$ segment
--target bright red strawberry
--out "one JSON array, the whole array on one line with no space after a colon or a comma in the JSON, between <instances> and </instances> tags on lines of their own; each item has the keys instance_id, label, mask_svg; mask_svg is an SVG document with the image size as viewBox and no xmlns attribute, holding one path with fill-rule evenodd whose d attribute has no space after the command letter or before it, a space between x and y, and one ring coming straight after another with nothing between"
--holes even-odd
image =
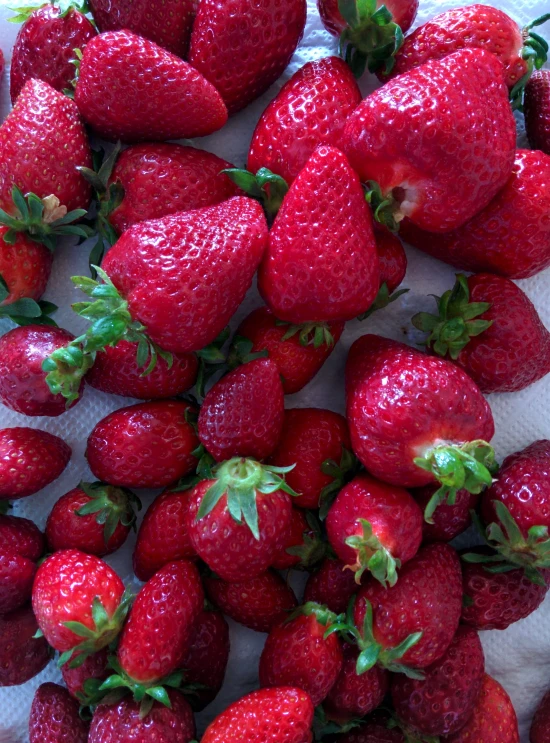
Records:
<instances>
[{"instance_id":1,"label":"bright red strawberry","mask_svg":"<svg viewBox=\"0 0 550 743\"><path fill-rule=\"evenodd\" d=\"M77 702L73 699L65 688L53 683L44 683L36 690L31 707L29 721L29 743L87 743L88 737L88 724L79 715L79 707Z\"/></svg>"},{"instance_id":2,"label":"bright red strawberry","mask_svg":"<svg viewBox=\"0 0 550 743\"><path fill-rule=\"evenodd\" d=\"M221 610L235 621L252 630L266 633L289 616L297 605L297 600L292 590L277 572L269 570L255 578L237 583L228 583L214 576L203 579L208 596Z\"/></svg>"},{"instance_id":3,"label":"bright red strawberry","mask_svg":"<svg viewBox=\"0 0 550 743\"><path fill-rule=\"evenodd\" d=\"M343 149L362 182L374 181L370 199L382 222L393 226L407 216L419 227L432 232L447 232L460 226L486 206L505 185L512 171L516 141L516 127L502 76L502 65L491 53L467 49L439 60L429 62L389 82L366 98L349 118L343 134ZM480 136L474 139L465 135L479 126ZM393 121L389 131L387 121Z\"/></svg>"},{"instance_id":4,"label":"bright red strawberry","mask_svg":"<svg viewBox=\"0 0 550 743\"><path fill-rule=\"evenodd\" d=\"M304 388L319 371L332 352L344 329L344 322L335 322L324 325L313 325L295 326L278 320L267 307L260 307L247 316L236 331L236 338L243 337L251 343L250 353L258 353L267 349L269 357L276 365L279 371L285 394L293 394Z\"/></svg>"},{"instance_id":5,"label":"bright red strawberry","mask_svg":"<svg viewBox=\"0 0 550 743\"><path fill-rule=\"evenodd\" d=\"M301 510L293 507L289 532L283 549L271 565L275 570L287 570L291 568L309 569L322 559L326 551L326 546L321 537L320 525L312 514L306 514Z\"/></svg>"},{"instance_id":6,"label":"bright red strawberry","mask_svg":"<svg viewBox=\"0 0 550 743\"><path fill-rule=\"evenodd\" d=\"M401 729L390 716L387 712L380 711L367 718L361 726L352 730L339 738L339 743L407 743L405 736Z\"/></svg>"},{"instance_id":7,"label":"bright red strawberry","mask_svg":"<svg viewBox=\"0 0 550 743\"><path fill-rule=\"evenodd\" d=\"M81 704L86 705L90 703L89 684L93 686L94 692L99 682L105 681L109 675L108 665L109 649L105 648L91 655L87 656L82 664L72 668L67 662L62 666L61 671L63 679L71 696L78 700Z\"/></svg>"},{"instance_id":8,"label":"bright red strawberry","mask_svg":"<svg viewBox=\"0 0 550 743\"><path fill-rule=\"evenodd\" d=\"M269 245L258 275L258 286L263 298L278 318L293 323L311 323L349 320L368 310L375 298L379 288L379 269L371 217L360 182L344 155L334 147L321 146L313 154L292 185L283 202L270 233Z\"/></svg>"},{"instance_id":9,"label":"bright red strawberry","mask_svg":"<svg viewBox=\"0 0 550 743\"><path fill-rule=\"evenodd\" d=\"M326 558L317 571L310 576L305 587L304 602L315 602L326 606L332 611L337 614L345 613L352 597L359 589L353 571L346 569L343 561L331 558Z\"/></svg>"},{"instance_id":10,"label":"bright red strawberry","mask_svg":"<svg viewBox=\"0 0 550 743\"><path fill-rule=\"evenodd\" d=\"M70 4L64 4L63 11L60 7L48 3L38 8L29 8L19 12L13 20L24 22L19 32L13 48L10 72L10 92L12 103L16 100L26 81L32 78L42 80L60 92L70 88L75 75L75 66L71 62L75 57L75 49L83 50L89 40L95 36L97 32L91 22L81 13L77 1L72 8Z\"/></svg>"},{"instance_id":11,"label":"bright red strawberry","mask_svg":"<svg viewBox=\"0 0 550 743\"><path fill-rule=\"evenodd\" d=\"M126 30L103 33L91 40L84 51L75 92L75 101L84 120L104 139L131 142L188 138L208 135L222 128L227 120L227 110L219 93L194 67L152 42ZM140 97L134 96L136 85L140 90Z\"/></svg>"},{"instance_id":12,"label":"bright red strawberry","mask_svg":"<svg viewBox=\"0 0 550 743\"><path fill-rule=\"evenodd\" d=\"M34 562L10 549L0 546L0 614L6 614L19 608L31 598L32 588L36 567Z\"/></svg>"},{"instance_id":13,"label":"bright red strawberry","mask_svg":"<svg viewBox=\"0 0 550 743\"><path fill-rule=\"evenodd\" d=\"M245 739L248 743L308 743L312 740L311 727L313 721L314 707L308 694L300 689L289 687L280 687L255 691L232 704L211 723L201 739L201 743L239 743Z\"/></svg>"},{"instance_id":14,"label":"bright red strawberry","mask_svg":"<svg viewBox=\"0 0 550 743\"><path fill-rule=\"evenodd\" d=\"M549 743L550 739L550 692L547 692L540 702L533 719L530 731L530 743Z\"/></svg>"},{"instance_id":15,"label":"bright red strawberry","mask_svg":"<svg viewBox=\"0 0 550 743\"><path fill-rule=\"evenodd\" d=\"M191 473L198 464L193 452L199 444L193 427L187 418L191 409L188 403L181 401L154 401L118 409L101 420L92 431L88 439L86 454L90 468L97 479L121 487L151 488L164 487Z\"/></svg>"},{"instance_id":16,"label":"bright red strawberry","mask_svg":"<svg viewBox=\"0 0 550 743\"><path fill-rule=\"evenodd\" d=\"M455 504L441 503L431 517L429 522L424 520L422 527L424 543L435 542L449 542L467 529L472 524L471 511L476 509L480 494L474 494L464 490L459 490L456 494ZM424 513L438 487L437 485L429 485L424 487L413 490L412 494Z\"/></svg>"},{"instance_id":17,"label":"bright red strawberry","mask_svg":"<svg viewBox=\"0 0 550 743\"><path fill-rule=\"evenodd\" d=\"M374 710L381 705L389 689L389 672L377 665L358 676L357 669L357 662L359 650L352 645L344 644L343 649L343 664L339 675L323 704L323 708L330 719L341 723L345 723L353 719L361 718Z\"/></svg>"},{"instance_id":18,"label":"bright red strawberry","mask_svg":"<svg viewBox=\"0 0 550 743\"><path fill-rule=\"evenodd\" d=\"M550 155L550 70L544 69L535 72L526 86L524 104L525 122L528 138L532 147Z\"/></svg>"},{"instance_id":19,"label":"bright red strawberry","mask_svg":"<svg viewBox=\"0 0 550 743\"><path fill-rule=\"evenodd\" d=\"M251 457L261 460L271 455L276 447L282 432L284 413L284 394L277 366L269 359L260 358L246 363L230 372L214 385L207 394L199 411L198 424L198 437L205 449L219 462L236 457Z\"/></svg>"},{"instance_id":20,"label":"bright red strawberry","mask_svg":"<svg viewBox=\"0 0 550 743\"><path fill-rule=\"evenodd\" d=\"M463 270L475 272L490 272L513 279L529 278L550 265L550 227L547 216L550 206L550 190L544 185L550 182L550 157L541 152L518 149L511 177L504 187L487 206L460 228L443 235L436 235L420 229L407 220L401 225L401 235L406 241L432 256Z\"/></svg>"},{"instance_id":21,"label":"bright red strawberry","mask_svg":"<svg viewBox=\"0 0 550 743\"><path fill-rule=\"evenodd\" d=\"M32 608L29 604L9 614L0 615L0 687L21 685L41 672L49 662L52 656L51 649L43 636L35 638L38 627Z\"/></svg>"},{"instance_id":22,"label":"bright red strawberry","mask_svg":"<svg viewBox=\"0 0 550 743\"><path fill-rule=\"evenodd\" d=\"M43 534L33 522L28 519L14 516L0 515L0 548L10 550L34 562L36 562L42 555L44 551L45 542Z\"/></svg>"},{"instance_id":23,"label":"bright red strawberry","mask_svg":"<svg viewBox=\"0 0 550 743\"><path fill-rule=\"evenodd\" d=\"M2 225L0 229L0 275L7 287L8 293L0 303L0 314L5 314L1 307L11 304L23 298L40 299L44 293L50 274L53 258L53 254L46 246L35 241L24 233L17 233L13 244L8 243L3 239L10 229Z\"/></svg>"},{"instance_id":24,"label":"bright red strawberry","mask_svg":"<svg viewBox=\"0 0 550 743\"><path fill-rule=\"evenodd\" d=\"M485 673L482 689L472 717L460 731L444 738L444 743L520 743L517 717L511 700L504 688L494 679Z\"/></svg>"},{"instance_id":25,"label":"bright red strawberry","mask_svg":"<svg viewBox=\"0 0 550 743\"><path fill-rule=\"evenodd\" d=\"M20 427L0 429L0 499L12 500L32 495L48 485L59 477L67 466L71 456L71 448L60 438L42 430Z\"/></svg>"},{"instance_id":26,"label":"bright red strawberry","mask_svg":"<svg viewBox=\"0 0 550 743\"><path fill-rule=\"evenodd\" d=\"M456 632L460 620L462 595L462 580L460 562L454 550L446 544L436 544L423 547L415 558L402 568L396 586L386 589L372 577L360 591L355 607L354 620L371 660L374 654L373 647L378 651L378 662L392 670L401 670L405 668L426 668L444 655ZM372 617L367 610L369 603L372 609Z\"/></svg>"},{"instance_id":27,"label":"bright red strawberry","mask_svg":"<svg viewBox=\"0 0 550 743\"><path fill-rule=\"evenodd\" d=\"M472 715L482 688L484 673L484 654L477 631L467 627L459 627L457 633L445 654L437 661L424 671L424 679L411 679L403 674L398 674L393 677L391 691L393 704L397 715L401 722L424 735L448 735L461 729Z\"/></svg>"},{"instance_id":28,"label":"bright red strawberry","mask_svg":"<svg viewBox=\"0 0 550 743\"><path fill-rule=\"evenodd\" d=\"M230 113L234 113L246 106L261 95L280 77L287 66L303 34L307 14L306 0L282 0L276 4L265 0L201 0L191 37L189 61L200 72L218 89ZM237 47L240 53L235 53Z\"/></svg>"},{"instance_id":29,"label":"bright red strawberry","mask_svg":"<svg viewBox=\"0 0 550 743\"><path fill-rule=\"evenodd\" d=\"M229 627L221 612L204 609L196 621L193 636L190 647L183 662L184 683L200 685L195 692L189 695L189 700L194 709L200 711L213 701L222 687L226 671L230 649Z\"/></svg>"}]
</instances>

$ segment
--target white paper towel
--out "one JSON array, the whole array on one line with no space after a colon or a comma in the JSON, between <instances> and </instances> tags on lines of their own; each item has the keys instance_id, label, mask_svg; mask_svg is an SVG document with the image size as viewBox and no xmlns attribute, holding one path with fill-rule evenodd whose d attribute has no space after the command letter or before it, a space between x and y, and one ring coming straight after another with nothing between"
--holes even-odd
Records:
<instances>
[{"instance_id":1,"label":"white paper towel","mask_svg":"<svg viewBox=\"0 0 550 743\"><path fill-rule=\"evenodd\" d=\"M287 399L287 407L323 406L342 412L344 407L343 372L347 351L355 339L366 332L374 332L400 340L413 339L410 318L415 312L433 308L427 294L440 294L453 285L454 269L409 248L409 267L404 284L411 292L363 323L349 322L337 348L321 372L304 391ZM487 670L503 684L512 697L519 717L523 743L527 743L529 725L535 707L550 683L550 602L550 598L535 614L504 632L481 633L487 659ZM100 393L88 387L82 401L70 411L56 419L28 418L12 412L0 405L0 427L27 426L45 429L64 438L74 448L71 463L59 480L36 495L16 503L12 513L33 519L41 529L55 501L82 479L92 478L84 457L86 439L95 423L113 410L136 401ZM284 76L267 94L232 119L223 131L193 143L241 166L245 163L250 140L255 124L268 103L287 79L307 61L336 53L337 43L323 28L317 14L315 0L308 0L308 20L304 38ZM496 421L495 446L499 459L539 438L549 438L550 380L549 376L521 393L490 396L490 402ZM256 687L258 660L265 637L230 622L232 649L225 685L215 702L198 717L199 734L211 718L233 701ZM87 274L88 246L73 247L68 244L58 249L46 297L61 307L55 316L59 325L77 333L86 325L70 311L70 304L83 298L69 280L69 276ZM20 743L28 740L27 725L29 710L35 689L45 681L59 681L60 673L52 662L41 674L22 686L0 690L0 743ZM543 321L550 328L549 269L531 279L518 282L535 303ZM548 0L494 0L493 4L507 11L522 25L549 10ZM8 66L18 26L5 22L11 14L5 0L0 0L0 45ZM133 534L125 547L107 560L123 578L132 581L131 556L135 540ZM423 23L437 13L460 4L455 0L421 0L417 24ZM2 120L10 110L7 69L0 84L0 113ZM234 320L233 327L260 302L256 291L252 290ZM365 94L375 87L375 80L366 75L361 85ZM154 493L141 494L145 511ZM6 332L11 324L0 320L0 334ZM550 23L541 32L550 38Z\"/></svg>"}]
</instances>

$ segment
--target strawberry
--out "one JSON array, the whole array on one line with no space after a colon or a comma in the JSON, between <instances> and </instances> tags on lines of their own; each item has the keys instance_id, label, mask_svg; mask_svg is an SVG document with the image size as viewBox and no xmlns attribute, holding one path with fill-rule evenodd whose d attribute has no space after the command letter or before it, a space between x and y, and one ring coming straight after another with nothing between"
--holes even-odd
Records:
<instances>
[{"instance_id":1,"label":"strawberry","mask_svg":"<svg viewBox=\"0 0 550 743\"><path fill-rule=\"evenodd\" d=\"M264 93L281 75L287 66L303 34L307 14L306 0L283 0L275 5L269 0L254 1L250 0L201 0L192 32L188 61L218 89L230 113L239 111Z\"/></svg>"},{"instance_id":2,"label":"strawberry","mask_svg":"<svg viewBox=\"0 0 550 743\"><path fill-rule=\"evenodd\" d=\"M429 334L425 344L436 353L452 360L472 377L484 393L518 391L529 386L550 372L550 332L544 327L534 306L525 293L509 279L491 274L478 274L468 277L458 273L454 288L436 299L438 314L419 313L412 318L414 326Z\"/></svg>"},{"instance_id":3,"label":"strawberry","mask_svg":"<svg viewBox=\"0 0 550 743\"><path fill-rule=\"evenodd\" d=\"M19 608L29 600L31 596L34 577L36 569L34 562L10 549L0 546L0 613L6 614Z\"/></svg>"},{"instance_id":4,"label":"strawberry","mask_svg":"<svg viewBox=\"0 0 550 743\"><path fill-rule=\"evenodd\" d=\"M291 521L287 539L282 551L272 563L272 567L278 570L287 570L291 568L308 570L322 559L326 550L321 537L320 525L312 514L307 514L296 508L292 508Z\"/></svg>"},{"instance_id":5,"label":"strawberry","mask_svg":"<svg viewBox=\"0 0 550 743\"><path fill-rule=\"evenodd\" d=\"M389 294L393 294L397 288L402 282L405 276L407 268L407 257L402 244L398 237L377 223L375 225L375 236L380 268L380 280L381 288L385 283Z\"/></svg>"},{"instance_id":6,"label":"strawberry","mask_svg":"<svg viewBox=\"0 0 550 743\"><path fill-rule=\"evenodd\" d=\"M42 555L44 551L45 541L43 534L33 522L25 518L4 515L0 515L0 547L14 552L34 562L36 562Z\"/></svg>"},{"instance_id":7,"label":"strawberry","mask_svg":"<svg viewBox=\"0 0 550 743\"><path fill-rule=\"evenodd\" d=\"M318 570L309 577L305 587L304 602L315 602L326 606L335 613L340 614L345 612L353 595L358 591L359 587L355 580L355 574L350 570L345 568L345 563L340 560L328 557L321 564Z\"/></svg>"},{"instance_id":8,"label":"strawberry","mask_svg":"<svg viewBox=\"0 0 550 743\"><path fill-rule=\"evenodd\" d=\"M513 279L529 278L550 265L550 227L546 218L550 207L550 191L543 186L550 178L550 157L540 152L518 149L512 174L506 185L487 206L460 228L443 235L436 235L419 229L407 220L402 224L401 234L406 241L427 253L460 269L475 272L490 272Z\"/></svg>"},{"instance_id":9,"label":"strawberry","mask_svg":"<svg viewBox=\"0 0 550 743\"><path fill-rule=\"evenodd\" d=\"M45 431L28 428L19 427L0 429L0 499L17 499L32 495L48 485L59 477L65 469L71 457L71 449L62 439Z\"/></svg>"},{"instance_id":10,"label":"strawberry","mask_svg":"<svg viewBox=\"0 0 550 743\"><path fill-rule=\"evenodd\" d=\"M366 719L364 724L356 728L339 738L339 743L408 743L400 727L386 711L377 711Z\"/></svg>"},{"instance_id":11,"label":"strawberry","mask_svg":"<svg viewBox=\"0 0 550 743\"><path fill-rule=\"evenodd\" d=\"M530 730L530 743L548 743L550 740L550 693L548 692L541 700L534 716Z\"/></svg>"},{"instance_id":12,"label":"strawberry","mask_svg":"<svg viewBox=\"0 0 550 743\"><path fill-rule=\"evenodd\" d=\"M71 696L76 699L83 705L88 705L92 700L89 691L97 691L97 686L102 684L107 678L109 674L108 667L109 648L105 648L93 654L86 657L81 665L71 668L71 664L65 663L61 669L63 680Z\"/></svg>"},{"instance_id":13,"label":"strawberry","mask_svg":"<svg viewBox=\"0 0 550 743\"><path fill-rule=\"evenodd\" d=\"M29 737L30 743L79 743L87 743L88 737L88 725L80 718L78 705L65 688L53 683L44 683L36 690L31 707L29 721Z\"/></svg>"},{"instance_id":14,"label":"strawberry","mask_svg":"<svg viewBox=\"0 0 550 743\"><path fill-rule=\"evenodd\" d=\"M316 325L305 325L301 326L291 325L277 319L267 307L260 307L247 316L236 331L235 343L241 338L248 340L247 349L251 353L259 353L266 350L270 359L275 363L279 371L285 394L292 394L298 392L313 379L331 354L344 329L344 322L338 322Z\"/></svg>"},{"instance_id":15,"label":"strawberry","mask_svg":"<svg viewBox=\"0 0 550 743\"><path fill-rule=\"evenodd\" d=\"M479 494L470 493L466 490L459 490L456 494L454 506L447 503L441 503L431 517L430 522L424 521L422 527L424 543L435 542L449 542L465 531L472 524L471 512L476 509L479 499ZM437 485L430 485L416 489L410 492L424 512L427 507L438 488Z\"/></svg>"},{"instance_id":16,"label":"strawberry","mask_svg":"<svg viewBox=\"0 0 550 743\"><path fill-rule=\"evenodd\" d=\"M403 487L418 487L438 481L441 485L426 508L426 519L430 518L438 504L446 499L451 506L455 503L456 492L463 488L476 494L492 482L494 467L494 453L488 442L494 434L494 423L490 408L475 384L465 373L451 362L430 356L395 341L367 334L353 344L348 357L346 371L347 414L354 452L372 475L386 482Z\"/></svg>"},{"instance_id":17,"label":"strawberry","mask_svg":"<svg viewBox=\"0 0 550 743\"><path fill-rule=\"evenodd\" d=\"M533 149L541 150L550 156L550 71L545 68L534 73L526 86L524 104L525 122L528 138Z\"/></svg>"},{"instance_id":18,"label":"strawberry","mask_svg":"<svg viewBox=\"0 0 550 743\"><path fill-rule=\"evenodd\" d=\"M414 0L387 0L384 2L377 0L375 9L379 9L381 5L384 5L391 15L394 23L400 26L402 33L405 34L412 25L415 19L419 3ZM341 0L318 0L318 9L324 26L333 36L340 36L346 27L347 23L342 14L339 7ZM378 22L382 19L378 17L374 21ZM375 11L371 11L371 16L374 12Z\"/></svg>"},{"instance_id":19,"label":"strawberry","mask_svg":"<svg viewBox=\"0 0 550 743\"><path fill-rule=\"evenodd\" d=\"M424 671L424 679L411 679L402 674L395 675L392 681L391 690L393 704L398 718L408 726L424 735L447 735L460 730L472 715L482 688L484 672L484 654L478 634L473 629L466 627L459 627L454 639L443 656Z\"/></svg>"},{"instance_id":20,"label":"strawberry","mask_svg":"<svg viewBox=\"0 0 550 743\"><path fill-rule=\"evenodd\" d=\"M248 362L230 372L214 385L206 395L198 416L198 438L207 451L219 462L236 457L251 457L261 460L266 458L272 454L282 433L284 410L284 393L277 367L270 359L260 358Z\"/></svg>"},{"instance_id":21,"label":"strawberry","mask_svg":"<svg viewBox=\"0 0 550 743\"><path fill-rule=\"evenodd\" d=\"M48 517L46 525L46 535L51 552L66 549L75 549L101 557L116 551L123 545L136 521L135 509L141 509L141 503L131 491L96 482L92 483L81 482L78 487L63 495L55 504Z\"/></svg>"},{"instance_id":22,"label":"strawberry","mask_svg":"<svg viewBox=\"0 0 550 743\"><path fill-rule=\"evenodd\" d=\"M53 259L53 254L46 246L35 241L24 233L17 233L12 244L3 240L9 231L8 227L1 225L0 230L0 275L4 284L0 290L0 314L16 315L18 308L22 306L21 302L15 307L7 307L24 298L28 298L38 301L44 293L50 275Z\"/></svg>"},{"instance_id":23,"label":"strawberry","mask_svg":"<svg viewBox=\"0 0 550 743\"><path fill-rule=\"evenodd\" d=\"M314 707L308 694L298 688L286 687L279 687L255 691L233 703L210 724L201 739L201 743L238 743L245 740L249 743L309 743L312 739L310 728L313 721Z\"/></svg>"},{"instance_id":24,"label":"strawberry","mask_svg":"<svg viewBox=\"0 0 550 743\"><path fill-rule=\"evenodd\" d=\"M30 7L20 10L11 21L23 23L13 47L10 71L10 95L14 104L26 81L33 78L42 80L60 93L69 88L75 75L75 68L72 62L75 56L74 49L83 49L89 40L95 36L97 32L91 22L81 13L83 9L77 2L63 4L63 8L47 3L41 7Z\"/></svg>"},{"instance_id":25,"label":"strawberry","mask_svg":"<svg viewBox=\"0 0 550 743\"><path fill-rule=\"evenodd\" d=\"M339 675L323 704L323 708L330 719L344 724L351 720L363 717L381 705L389 689L389 672L377 665L359 675L356 670L359 650L348 644L343 644L343 664Z\"/></svg>"},{"instance_id":26,"label":"strawberry","mask_svg":"<svg viewBox=\"0 0 550 743\"><path fill-rule=\"evenodd\" d=\"M318 145L339 146L341 134L348 116L362 100L359 88L348 66L339 57L328 57L307 63L295 73L265 110L254 132L248 156L247 169L253 173L265 167L283 178L290 185L304 167Z\"/></svg>"},{"instance_id":27,"label":"strawberry","mask_svg":"<svg viewBox=\"0 0 550 743\"><path fill-rule=\"evenodd\" d=\"M44 637L34 637L38 629L37 623L30 604L8 614L0 616L0 687L15 686L23 684L41 672L51 660L51 650Z\"/></svg>"},{"instance_id":28,"label":"strawberry","mask_svg":"<svg viewBox=\"0 0 550 743\"><path fill-rule=\"evenodd\" d=\"M218 611L205 609L201 613L196 621L191 643L183 663L185 684L197 685L197 690L192 692L189 696L189 701L195 710L200 711L213 701L222 687L226 671L230 649L229 627L222 614Z\"/></svg>"},{"instance_id":29,"label":"strawberry","mask_svg":"<svg viewBox=\"0 0 550 743\"><path fill-rule=\"evenodd\" d=\"M432 61L393 80L364 99L348 119L341 142L345 154L363 182L372 181L369 198L379 221L393 228L406 216L416 225L430 232L447 232L460 226L486 206L505 185L512 171L516 140L516 128L502 76L502 65L492 54L481 50L466 49L441 59ZM474 140L465 135L475 127L481 135ZM388 119L394 123L388 132Z\"/></svg>"},{"instance_id":30,"label":"strawberry","mask_svg":"<svg viewBox=\"0 0 550 743\"><path fill-rule=\"evenodd\" d=\"M369 309L376 296L379 286L379 269L371 218L360 182L344 155L333 147L319 146L293 183L283 202L270 233L269 245L258 275L258 287L264 299L276 316L291 323L311 323L350 320Z\"/></svg>"},{"instance_id":31,"label":"strawberry","mask_svg":"<svg viewBox=\"0 0 550 743\"><path fill-rule=\"evenodd\" d=\"M269 570L255 578L237 583L228 583L214 576L205 578L205 588L209 598L226 614L235 621L250 629L260 632L270 632L272 628L284 620L297 606L296 598L292 590L283 580L278 573Z\"/></svg>"},{"instance_id":32,"label":"strawberry","mask_svg":"<svg viewBox=\"0 0 550 743\"><path fill-rule=\"evenodd\" d=\"M129 406L116 410L100 421L93 429L88 439L86 454L90 468L97 479L112 485L123 487L151 488L164 487L191 473L196 467L197 461L193 454L198 444L194 429L188 419L191 410L188 403L181 401L156 401Z\"/></svg>"},{"instance_id":33,"label":"strawberry","mask_svg":"<svg viewBox=\"0 0 550 743\"><path fill-rule=\"evenodd\" d=\"M206 136L222 128L227 120L227 110L219 93L194 67L152 42L126 30L106 32L95 37L87 44L82 57L75 93L75 101L84 120L104 139L137 142L144 140L165 140ZM137 85L141 93L138 99L133 95Z\"/></svg>"}]
</instances>

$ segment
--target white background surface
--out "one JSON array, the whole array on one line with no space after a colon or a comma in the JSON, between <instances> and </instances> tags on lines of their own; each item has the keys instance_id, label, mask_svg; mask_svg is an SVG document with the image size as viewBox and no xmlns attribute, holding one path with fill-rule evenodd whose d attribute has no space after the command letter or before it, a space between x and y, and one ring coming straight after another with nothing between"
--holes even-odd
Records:
<instances>
[{"instance_id":1,"label":"white background surface","mask_svg":"<svg viewBox=\"0 0 550 743\"><path fill-rule=\"evenodd\" d=\"M342 412L344 407L343 370L348 348L357 337L367 332L374 332L401 340L414 340L409 319L416 311L434 308L428 294L440 294L453 285L454 271L449 267L409 248L409 268L403 285L411 292L364 323L351 322L332 356L316 379L301 393L287 398L287 407L309 406L327 407ZM537 613L506 631L482 633L488 671L498 679L512 696L520 722L523 743L528 743L528 730L533 711L544 692L550 685L550 598ZM27 426L45 429L64 438L74 450L71 463L59 480L36 495L17 502L12 513L33 519L41 529L55 501L82 479L92 479L84 457L86 439L96 422L113 410L136 401L104 394L88 388L82 401L72 410L56 419L25 417L12 412L0 405L0 427ZM308 0L308 20L304 38L283 78L260 99L232 119L223 131L193 143L241 166L245 163L250 139L255 125L265 107L288 77L307 61L336 53L337 41L322 29L313 0ZM550 380L550 376L520 393L489 396L489 400L495 416L497 433L493 442L500 458L540 438L550 438ZM265 637L230 622L232 649L225 685L217 700L198 717L200 734L210 719L234 700L256 688L258 659ZM50 281L45 297L61 307L55 316L58 324L78 334L85 325L69 309L69 303L83 299L68 279L71 275L87 274L88 246L73 247L68 244L58 248ZM54 662L24 686L0 689L0 743L19 743L28 740L26 729L29 709L35 689L43 682L61 679ZM549 269L531 279L518 282L534 302L546 326L550 328ZM493 4L503 8L522 24L548 11L548 0L499 0ZM5 0L0 0L0 45L8 65L18 26L6 22L9 13ZM135 538L132 534L125 547L108 560L128 583L132 580L131 555ZM439 12L460 4L451 0L422 0L417 25ZM9 110L8 69L0 83L0 113L3 120ZM253 289L232 323L233 328L261 300ZM368 93L377 82L367 75L362 82L363 93ZM140 493L145 510L152 500L153 493ZM0 333L6 332L12 324L0 320ZM540 33L550 38L550 23Z\"/></svg>"}]
</instances>

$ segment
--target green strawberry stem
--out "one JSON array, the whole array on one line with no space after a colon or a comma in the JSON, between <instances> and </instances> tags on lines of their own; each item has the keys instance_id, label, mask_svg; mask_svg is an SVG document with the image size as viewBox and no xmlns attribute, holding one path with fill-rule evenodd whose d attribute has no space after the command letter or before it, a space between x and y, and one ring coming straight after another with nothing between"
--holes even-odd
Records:
<instances>
[{"instance_id":1,"label":"green strawberry stem","mask_svg":"<svg viewBox=\"0 0 550 743\"><path fill-rule=\"evenodd\" d=\"M332 478L332 482L325 486L320 493L319 504L319 518L324 521L339 491L356 476L361 468L360 462L350 450L342 445L342 452L339 464L333 460L326 460L322 463L321 468L322 473Z\"/></svg>"},{"instance_id":2,"label":"green strawberry stem","mask_svg":"<svg viewBox=\"0 0 550 743\"><path fill-rule=\"evenodd\" d=\"M23 23L38 9L48 4L48 0L37 0L35 3L29 2L29 5L10 7L10 10L17 14L6 20L12 23ZM73 10L85 15L90 12L90 8L85 0L81 2L77 0L49 0L49 3L59 8L60 12L60 17L64 17Z\"/></svg>"},{"instance_id":3,"label":"green strawberry stem","mask_svg":"<svg viewBox=\"0 0 550 743\"><path fill-rule=\"evenodd\" d=\"M549 46L545 39L538 34L533 29L544 24L550 20L550 12L535 19L523 29L524 45L522 52L523 59L527 61L528 67L527 71L523 77L518 81L510 93L510 99L514 110L523 110L523 100L525 88L534 70L540 70L546 62L548 57Z\"/></svg>"},{"instance_id":4,"label":"green strawberry stem","mask_svg":"<svg viewBox=\"0 0 550 743\"><path fill-rule=\"evenodd\" d=\"M4 278L0 274L0 317L7 317L13 322L19 325L28 325L32 324L47 325L55 327L58 326L50 316L58 309L56 305L43 300L37 302L30 298L24 297L8 304L2 304L8 297L10 293L9 288Z\"/></svg>"},{"instance_id":5,"label":"green strawberry stem","mask_svg":"<svg viewBox=\"0 0 550 743\"><path fill-rule=\"evenodd\" d=\"M141 510L142 504L135 494L125 488L112 486L105 483L97 482L92 483L82 482L78 486L91 499L75 512L79 517L95 514L97 523L104 526L104 541L107 546L119 524L135 530L136 516L135 510Z\"/></svg>"},{"instance_id":6,"label":"green strawberry stem","mask_svg":"<svg viewBox=\"0 0 550 743\"><path fill-rule=\"evenodd\" d=\"M222 171L243 191L249 196L260 202L264 209L269 226L272 224L281 206L289 187L285 180L280 176L275 174L266 168L262 168L257 171L256 175L245 169L231 168Z\"/></svg>"},{"instance_id":7,"label":"green strawberry stem","mask_svg":"<svg viewBox=\"0 0 550 743\"><path fill-rule=\"evenodd\" d=\"M370 317L375 312L385 308L394 302L403 295L409 292L409 289L401 289L390 293L389 289L385 281L380 287L377 296L368 311L358 316L357 320L362 321Z\"/></svg>"},{"instance_id":8,"label":"green strawberry stem","mask_svg":"<svg viewBox=\"0 0 550 743\"><path fill-rule=\"evenodd\" d=\"M384 587L396 585L397 579L397 571L401 566L401 561L393 557L390 551L382 544L374 533L370 522L364 519L359 519L362 529L362 534L348 537L345 541L347 545L356 551L357 556L356 563L345 567L355 572L355 580L360 586L363 573L367 569Z\"/></svg>"}]
</instances>

